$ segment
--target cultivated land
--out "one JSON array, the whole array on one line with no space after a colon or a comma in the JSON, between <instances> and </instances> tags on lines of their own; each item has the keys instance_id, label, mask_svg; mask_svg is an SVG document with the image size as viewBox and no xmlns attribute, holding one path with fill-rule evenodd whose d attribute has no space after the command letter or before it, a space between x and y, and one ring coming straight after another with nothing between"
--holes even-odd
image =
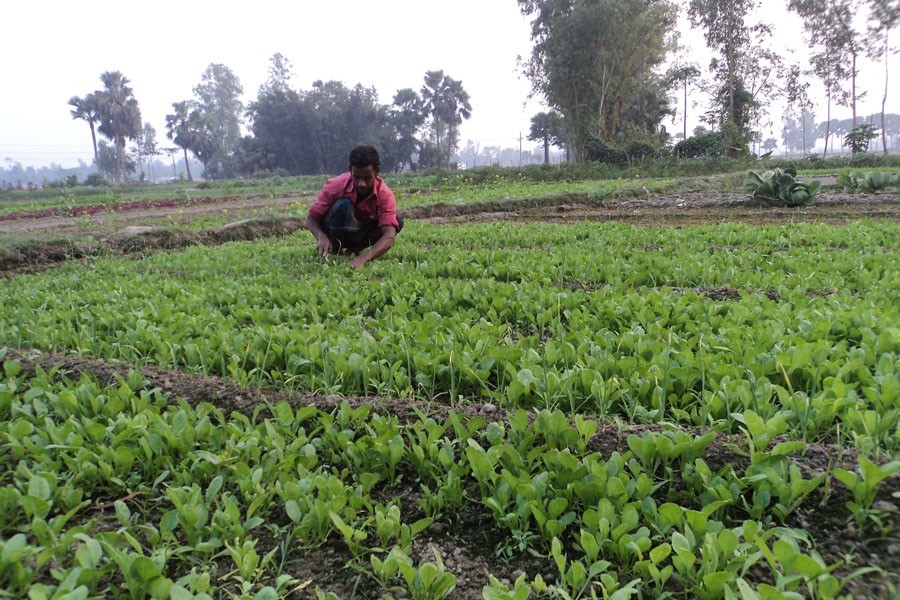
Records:
<instances>
[{"instance_id":1,"label":"cultivated land","mask_svg":"<svg viewBox=\"0 0 900 600\"><path fill-rule=\"evenodd\" d=\"M224 190L183 187L168 196L0 201L0 354L0 597L131 597L467 598L610 597L891 597L900 583L898 516L900 296L900 194L850 194L827 185L810 207L790 208L752 204L728 177L675 180L456 186L411 181L395 186L408 224L388 256L355 273L340 258L322 262L302 224L319 180L286 191L275 186Z\"/></svg>"}]
</instances>

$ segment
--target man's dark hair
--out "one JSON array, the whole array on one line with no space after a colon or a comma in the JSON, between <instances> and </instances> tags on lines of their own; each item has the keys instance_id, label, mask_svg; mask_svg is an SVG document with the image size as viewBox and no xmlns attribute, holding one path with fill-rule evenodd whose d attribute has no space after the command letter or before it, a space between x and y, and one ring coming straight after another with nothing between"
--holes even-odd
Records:
<instances>
[{"instance_id":1,"label":"man's dark hair","mask_svg":"<svg viewBox=\"0 0 900 600\"><path fill-rule=\"evenodd\" d=\"M378 171L380 167L380 158L376 149L372 146L361 145L352 149L349 155L349 163L350 167L365 168L363 167L372 166Z\"/></svg>"}]
</instances>

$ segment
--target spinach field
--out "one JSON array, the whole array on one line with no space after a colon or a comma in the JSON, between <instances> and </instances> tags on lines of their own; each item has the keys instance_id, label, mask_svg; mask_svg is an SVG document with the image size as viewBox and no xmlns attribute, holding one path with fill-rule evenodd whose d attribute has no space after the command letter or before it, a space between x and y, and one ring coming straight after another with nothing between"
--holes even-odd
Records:
<instances>
[{"instance_id":1,"label":"spinach field","mask_svg":"<svg viewBox=\"0 0 900 600\"><path fill-rule=\"evenodd\" d=\"M343 257L321 260L308 233L131 255L94 256L2 280L0 302L0 598L487 598L886 598L897 593L900 549L897 520L900 491L900 229L895 218L761 224L721 220L679 227L551 217L565 207L546 207L542 219L410 219L389 254L357 273Z\"/></svg>"}]
</instances>

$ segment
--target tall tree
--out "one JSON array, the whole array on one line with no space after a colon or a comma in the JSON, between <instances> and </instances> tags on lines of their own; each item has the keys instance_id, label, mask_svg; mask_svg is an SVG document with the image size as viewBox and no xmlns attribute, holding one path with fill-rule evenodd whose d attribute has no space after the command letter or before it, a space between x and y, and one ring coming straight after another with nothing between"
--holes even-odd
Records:
<instances>
[{"instance_id":1,"label":"tall tree","mask_svg":"<svg viewBox=\"0 0 900 600\"><path fill-rule=\"evenodd\" d=\"M790 80L790 70L785 65L782 53L774 51L766 44L751 44L742 63L741 78L749 95L750 100L747 105L747 130L752 138L762 141L762 129L772 127L773 123L768 109L790 93L784 83ZM758 25L753 31L768 31L768 26Z\"/></svg>"},{"instance_id":2,"label":"tall tree","mask_svg":"<svg viewBox=\"0 0 900 600\"><path fill-rule=\"evenodd\" d=\"M92 144L94 155L94 162L96 167L98 160L98 149L96 131L96 126L99 121L99 110L97 104L97 100L94 94L88 94L83 97L74 96L69 100L68 104L74 108L70 112L73 119L80 119L86 121L90 128L92 139Z\"/></svg>"},{"instance_id":3,"label":"tall tree","mask_svg":"<svg viewBox=\"0 0 900 600\"><path fill-rule=\"evenodd\" d=\"M452 155L456 152L459 144L459 127L464 120L468 120L471 116L472 110L469 93L465 90L461 81L447 77L447 91L444 103L446 107L448 120L447 159L447 165L449 169Z\"/></svg>"},{"instance_id":4,"label":"tall tree","mask_svg":"<svg viewBox=\"0 0 900 600\"><path fill-rule=\"evenodd\" d=\"M700 72L696 65L690 64L685 65L677 65L668 71L665 78L669 86L674 86L679 85L683 87L683 135L682 139L687 139L688 103L688 84L700 77Z\"/></svg>"},{"instance_id":5,"label":"tall tree","mask_svg":"<svg viewBox=\"0 0 900 600\"><path fill-rule=\"evenodd\" d=\"M156 137L156 130L149 122L145 122L142 132L141 138L139 143L141 155L147 157L148 170L148 174L152 183L154 178L153 167L153 159L160 154Z\"/></svg>"},{"instance_id":6,"label":"tall tree","mask_svg":"<svg viewBox=\"0 0 900 600\"><path fill-rule=\"evenodd\" d=\"M117 172L120 168L117 151L114 145L111 145L101 139L98 143L98 161L97 168L99 172L115 179ZM126 154L123 174L135 173L135 164L131 156Z\"/></svg>"},{"instance_id":7,"label":"tall tree","mask_svg":"<svg viewBox=\"0 0 900 600\"><path fill-rule=\"evenodd\" d=\"M129 81L120 71L109 71L101 74L101 80L105 88L94 93L99 113L99 132L114 142L117 158L115 176L115 182L123 182L126 175L126 140L135 140L141 135L141 116L137 100L133 97L133 89L128 85Z\"/></svg>"},{"instance_id":8,"label":"tall tree","mask_svg":"<svg viewBox=\"0 0 900 600\"><path fill-rule=\"evenodd\" d=\"M313 166L316 161L309 141L311 137L311 125L308 113L299 93L290 89L284 89L280 86L272 86L261 89L256 100L249 105L248 112L251 123L251 130L260 156L260 167L272 170L282 169L293 174L317 172Z\"/></svg>"},{"instance_id":9,"label":"tall tree","mask_svg":"<svg viewBox=\"0 0 900 600\"><path fill-rule=\"evenodd\" d=\"M797 105L797 107L785 114L782 132L782 138L786 149L793 151L800 151L806 156L807 149L811 149L815 144L819 132L816 126L814 114L810 111L808 106Z\"/></svg>"},{"instance_id":10,"label":"tall tree","mask_svg":"<svg viewBox=\"0 0 900 600\"><path fill-rule=\"evenodd\" d=\"M888 66L889 56L893 53L889 41L889 34L897 25L900 20L900 0L868 0L870 5L869 34L878 42L872 44L870 54L873 59L881 58L884 62L884 89L881 106L881 134L884 155L888 153L885 119L885 111L889 86L889 70Z\"/></svg>"},{"instance_id":11,"label":"tall tree","mask_svg":"<svg viewBox=\"0 0 900 600\"><path fill-rule=\"evenodd\" d=\"M427 118L424 107L424 103L418 92L411 88L402 88L395 93L389 113L389 119L396 133L395 142L396 165L398 170L407 167L412 170L416 170L418 166L414 157L419 153L420 145L418 133L423 126Z\"/></svg>"},{"instance_id":12,"label":"tall tree","mask_svg":"<svg viewBox=\"0 0 900 600\"><path fill-rule=\"evenodd\" d=\"M714 100L718 107L713 110L724 137L726 155L730 156L745 149L750 136L750 127L753 96L742 76L741 72L753 34L762 35L770 32L765 25L747 26L747 16L757 5L757 0L689 0L688 13L693 26L702 26L707 46L719 55L711 59L710 68L717 80L721 83Z\"/></svg>"},{"instance_id":13,"label":"tall tree","mask_svg":"<svg viewBox=\"0 0 900 600\"><path fill-rule=\"evenodd\" d=\"M435 149L435 163L427 166L440 166L449 167L451 158L458 146L459 136L458 129L463 120L470 118L472 109L468 92L462 87L462 82L445 75L443 70L426 72L423 86L420 91L425 110L431 119L431 139Z\"/></svg>"},{"instance_id":14,"label":"tall tree","mask_svg":"<svg viewBox=\"0 0 900 600\"><path fill-rule=\"evenodd\" d=\"M266 93L279 92L286 92L290 89L290 82L294 74L293 68L289 60L280 53L275 53L270 59L270 65L268 71L268 77L265 83L260 86L259 95Z\"/></svg>"},{"instance_id":15,"label":"tall tree","mask_svg":"<svg viewBox=\"0 0 900 600\"><path fill-rule=\"evenodd\" d=\"M226 177L234 174L234 167L230 160L241 136L241 125L244 108L240 98L244 91L237 76L225 65L215 63L209 65L202 76L202 81L193 90L196 97L197 121L201 123L205 129L205 137L209 144L202 156L197 156L203 161L206 175L212 177Z\"/></svg>"},{"instance_id":16,"label":"tall tree","mask_svg":"<svg viewBox=\"0 0 900 600\"><path fill-rule=\"evenodd\" d=\"M830 139L832 134L831 127L831 110L833 103L843 106L849 105L849 93L842 86L845 76L845 69L839 54L827 47L824 51L812 55L810 61L812 71L820 80L824 86L826 98L826 121L822 124L824 127L821 132L824 138L825 146L823 152L823 157L827 155Z\"/></svg>"},{"instance_id":17,"label":"tall tree","mask_svg":"<svg viewBox=\"0 0 900 600\"><path fill-rule=\"evenodd\" d=\"M307 158L306 148L300 141L309 137L308 121L304 116L300 95L291 88L291 80L294 74L290 61L279 52L271 56L267 80L260 86L256 100L250 103L247 113L251 123L252 138L243 140L241 146L242 161L241 172L252 173L260 169L281 170L293 173L303 172L303 164Z\"/></svg>"},{"instance_id":18,"label":"tall tree","mask_svg":"<svg viewBox=\"0 0 900 600\"><path fill-rule=\"evenodd\" d=\"M857 89L857 78L859 73L858 62L866 50L866 41L861 32L855 28L854 19L860 7L859 0L789 0L788 7L802 18L805 30L815 51L812 58L823 68L829 68L829 78L834 79L838 74L843 78L849 77L849 90L847 95L852 113L852 126L857 127L857 102L866 94ZM829 83L825 82L827 88Z\"/></svg>"},{"instance_id":19,"label":"tall tree","mask_svg":"<svg viewBox=\"0 0 900 600\"><path fill-rule=\"evenodd\" d=\"M378 104L378 98L376 89L358 84L351 88L338 81L315 81L311 89L303 94L303 102L310 125L310 140L315 150L319 173L336 173L347 169L347 149L362 143L379 147L383 128L387 121L387 108ZM384 170L390 170L390 166L383 165Z\"/></svg>"},{"instance_id":20,"label":"tall tree","mask_svg":"<svg viewBox=\"0 0 900 600\"><path fill-rule=\"evenodd\" d=\"M800 113L800 126L802 130L801 138L802 144L802 152L805 157L807 151L807 128L811 133L815 126L814 116L810 112L813 107L813 104L808 94L809 83L804 80L802 71L798 65L792 65L788 70L786 84L786 98L788 109L799 109ZM784 137L787 145L787 136Z\"/></svg>"},{"instance_id":21,"label":"tall tree","mask_svg":"<svg viewBox=\"0 0 900 600\"><path fill-rule=\"evenodd\" d=\"M562 117L557 113L552 111L550 112L540 112L531 117L530 129L527 139L531 141L541 142L543 146L544 158L544 164L550 164L550 155L549 150L551 145L559 147L563 147L565 137L563 129Z\"/></svg>"},{"instance_id":22,"label":"tall tree","mask_svg":"<svg viewBox=\"0 0 900 600\"><path fill-rule=\"evenodd\" d=\"M188 150L193 150L197 147L201 134L196 118L192 116L192 109L190 101L183 101L172 103L174 113L166 115L167 137L183 150L188 181L193 181L189 165Z\"/></svg>"},{"instance_id":23,"label":"tall tree","mask_svg":"<svg viewBox=\"0 0 900 600\"><path fill-rule=\"evenodd\" d=\"M131 155L137 158L137 166L138 180L143 182L147 175L144 169L144 163L143 132L135 141L131 149Z\"/></svg>"},{"instance_id":24,"label":"tall tree","mask_svg":"<svg viewBox=\"0 0 900 600\"><path fill-rule=\"evenodd\" d=\"M534 43L530 59L524 64L525 73L531 81L533 91L544 99L549 106L563 116L576 161L581 159L590 137L612 142L620 129L619 122L622 111L633 103L650 80L653 70L661 64L668 48L667 32L675 30L676 12L674 4L666 0L517 0L522 14L531 18L531 36Z\"/></svg>"},{"instance_id":25,"label":"tall tree","mask_svg":"<svg viewBox=\"0 0 900 600\"><path fill-rule=\"evenodd\" d=\"M443 162L441 149L443 145L443 141L447 133L446 123L441 118L434 101L440 94L440 86L443 81L444 75L443 71L429 71L425 73L424 84L421 90L422 106L425 113L430 119L428 135L421 145L419 159L421 166L428 168L440 166Z\"/></svg>"},{"instance_id":26,"label":"tall tree","mask_svg":"<svg viewBox=\"0 0 900 600\"><path fill-rule=\"evenodd\" d=\"M258 168L283 169L290 173L331 174L346 170L347 150L358 144L368 144L379 148L382 155L382 171L394 169L398 160L396 129L390 126L389 108L379 104L376 90L359 85L350 88L338 81L315 81L311 90L301 91L275 89L264 89L249 109L254 139L253 144L244 143L245 166L250 169Z\"/></svg>"}]
</instances>

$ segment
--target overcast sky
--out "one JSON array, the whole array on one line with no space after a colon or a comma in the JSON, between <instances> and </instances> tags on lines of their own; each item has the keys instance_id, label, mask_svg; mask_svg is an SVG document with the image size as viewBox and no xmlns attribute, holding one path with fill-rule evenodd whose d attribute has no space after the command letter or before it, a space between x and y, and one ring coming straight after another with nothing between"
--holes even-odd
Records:
<instances>
[{"instance_id":1,"label":"overcast sky","mask_svg":"<svg viewBox=\"0 0 900 600\"><path fill-rule=\"evenodd\" d=\"M87 123L71 119L67 102L74 95L81 96L101 88L100 73L119 70L130 80L144 120L155 127L160 145L171 145L165 134L165 115L171 112L173 102L190 99L208 64L221 62L233 71L243 84L245 103L252 100L267 76L271 56L279 51L294 65L294 88L309 89L315 80L338 80L350 86L359 83L377 88L380 103L389 105L396 90L406 87L421 88L425 71L440 69L463 84L470 95L473 116L461 126L461 142L471 139L484 146L517 147L519 135L527 135L531 116L544 108L537 100L528 100L530 84L518 71L518 57L530 54L529 24L520 13L516 0L460 0L436 4L419 0L301 0L290 3L265 0L237 3L221 0L162 0L136 3L102 0L71 2L40 0L11 0L0 9L4 25L0 41L4 77L0 103L0 160L38 166L51 162L74 167L79 158L90 164L93 155ZM880 111L882 71L870 66L867 74L877 80L860 114ZM708 61L700 34L685 36L685 42L694 46L696 61L705 69ZM784 14L785 0L763 0L770 22ZM835 118L850 116L848 109L838 109ZM670 124L670 131L680 131L680 122ZM888 108L899 103L896 91ZM892 88L900 92L900 74ZM525 149L535 146L524 139ZM798 55L789 49L787 57Z\"/></svg>"}]
</instances>

